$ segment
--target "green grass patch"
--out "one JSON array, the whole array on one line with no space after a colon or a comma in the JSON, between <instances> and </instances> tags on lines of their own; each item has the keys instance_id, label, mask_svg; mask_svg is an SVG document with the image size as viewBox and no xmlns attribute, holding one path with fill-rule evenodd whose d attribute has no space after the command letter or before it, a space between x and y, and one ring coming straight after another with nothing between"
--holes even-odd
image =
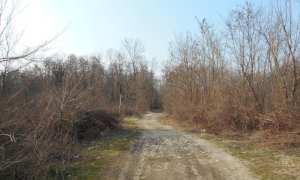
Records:
<instances>
[{"instance_id":1,"label":"green grass patch","mask_svg":"<svg viewBox=\"0 0 300 180\"><path fill-rule=\"evenodd\" d=\"M138 136L134 133L124 137L120 137L113 139L109 139L98 142L89 143L82 145L79 149L80 155L82 159L80 162L70 163L66 168L67 175L65 179L97 179L102 176L103 173L108 170L111 163L117 160L121 153L125 151L130 147L130 143Z\"/></svg>"},{"instance_id":2,"label":"green grass patch","mask_svg":"<svg viewBox=\"0 0 300 180\"><path fill-rule=\"evenodd\" d=\"M59 169L59 171L54 170L53 171L54 167L49 174L51 175L46 179L86 179L101 179L109 170L111 165L115 162L120 158L122 158L122 154L130 148L131 142L138 138L139 132L136 127L135 122L139 119L136 117L125 117L122 123L122 127L119 131L114 133L108 137L91 142L85 142L80 144L76 144L71 147L73 154L77 154L75 158L78 159L71 161L67 162L61 167L55 167L55 169Z\"/></svg>"}]
</instances>

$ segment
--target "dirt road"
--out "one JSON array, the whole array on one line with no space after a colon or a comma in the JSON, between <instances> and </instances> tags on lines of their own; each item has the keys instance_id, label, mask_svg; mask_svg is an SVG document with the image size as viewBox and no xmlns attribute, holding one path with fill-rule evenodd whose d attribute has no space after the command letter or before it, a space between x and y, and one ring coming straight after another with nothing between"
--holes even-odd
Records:
<instances>
[{"instance_id":1,"label":"dirt road","mask_svg":"<svg viewBox=\"0 0 300 180\"><path fill-rule=\"evenodd\" d=\"M158 120L165 115L158 113L149 113L137 122L138 127L141 129L142 133L140 138L134 142L128 153L124 153L122 160L116 162L109 176L105 178L124 180L131 179L172 180L177 179L181 180L190 179L202 179L206 180L215 179L226 179L231 180L236 179L241 180L256 179L241 162L217 147L207 141L200 138L184 132L176 130L169 126L163 125Z\"/></svg>"}]
</instances>

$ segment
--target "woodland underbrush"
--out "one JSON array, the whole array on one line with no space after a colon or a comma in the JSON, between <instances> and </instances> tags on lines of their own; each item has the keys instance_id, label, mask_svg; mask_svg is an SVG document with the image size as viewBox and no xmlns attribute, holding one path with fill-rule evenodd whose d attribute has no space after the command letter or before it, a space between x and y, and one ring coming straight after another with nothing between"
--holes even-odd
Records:
<instances>
[{"instance_id":1,"label":"woodland underbrush","mask_svg":"<svg viewBox=\"0 0 300 180\"><path fill-rule=\"evenodd\" d=\"M266 146L278 148L287 148L300 147L300 128L299 124L300 118L300 112L296 111L282 111L284 110L273 111L269 113L261 114L256 114L255 112L247 111L236 108L231 108L230 110L218 112L214 111L189 111L185 113L178 113L181 115L173 114L170 115L170 119L175 119L176 122L188 130L195 132L205 132L220 136L239 138L245 137L249 138L256 143L261 143Z\"/></svg>"},{"instance_id":2,"label":"woodland underbrush","mask_svg":"<svg viewBox=\"0 0 300 180\"><path fill-rule=\"evenodd\" d=\"M0 179L42 179L48 177L59 177L65 166L77 160L76 149L80 144L96 140L100 141L105 138L114 131L121 131L120 121L124 115L138 115L138 112L129 108L122 108L120 112L117 106L99 106L95 109L91 104L83 103L87 101L77 99L78 102L67 103L63 105L58 99L53 98L48 94L40 95L27 101L23 98L16 97L9 102L2 104L0 116L0 157Z\"/></svg>"}]
</instances>

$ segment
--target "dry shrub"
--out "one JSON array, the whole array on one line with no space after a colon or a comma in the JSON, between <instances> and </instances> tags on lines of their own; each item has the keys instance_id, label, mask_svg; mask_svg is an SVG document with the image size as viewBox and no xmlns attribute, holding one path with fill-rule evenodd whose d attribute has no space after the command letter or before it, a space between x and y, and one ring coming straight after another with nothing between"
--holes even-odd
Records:
<instances>
[{"instance_id":1,"label":"dry shrub","mask_svg":"<svg viewBox=\"0 0 300 180\"><path fill-rule=\"evenodd\" d=\"M48 112L43 111L46 107L39 103L39 100L36 99L28 102L16 102L11 104L7 104L2 108L1 117L1 134L0 138L1 148L0 152L2 157L0 161L0 172L1 170L0 178L3 179L9 178L14 179L30 179L42 174L47 170L51 157L50 156L53 152L57 151L57 147L63 143L67 143L66 137L71 123L60 122L56 119L56 114L51 110Z\"/></svg>"},{"instance_id":2,"label":"dry shrub","mask_svg":"<svg viewBox=\"0 0 300 180\"><path fill-rule=\"evenodd\" d=\"M254 110L249 109L240 107L239 108L235 107L232 107L225 110L218 111L216 110L207 110L207 113L202 113L201 117L195 116L198 121L203 121L204 120L208 122L207 125L208 130L216 134L216 133L229 130L239 132L251 132L259 130L266 131L270 132L270 133L274 134L286 131L292 131L296 130L300 128L298 122L300 118L300 114L298 112L290 111L273 111L269 113L265 114L259 114Z\"/></svg>"},{"instance_id":3,"label":"dry shrub","mask_svg":"<svg viewBox=\"0 0 300 180\"><path fill-rule=\"evenodd\" d=\"M206 129L208 126L208 120L204 117L206 116L202 116L198 114L196 115L192 118L191 122L195 128L197 128Z\"/></svg>"},{"instance_id":4,"label":"dry shrub","mask_svg":"<svg viewBox=\"0 0 300 180\"><path fill-rule=\"evenodd\" d=\"M222 117L223 121L225 121L226 126L224 128L230 129L229 128L236 130L234 131L237 131L248 132L257 129L258 122L257 121L255 117L255 111L247 108L239 107L230 107L225 110L221 117Z\"/></svg>"},{"instance_id":5,"label":"dry shrub","mask_svg":"<svg viewBox=\"0 0 300 180\"><path fill-rule=\"evenodd\" d=\"M259 128L261 133L259 133L259 137L254 138L255 140L259 139L261 143L263 143L265 146L279 148L296 147L300 147L299 116L299 112L290 111L288 112L280 110L281 111L276 111L262 115L258 115Z\"/></svg>"},{"instance_id":6,"label":"dry shrub","mask_svg":"<svg viewBox=\"0 0 300 180\"><path fill-rule=\"evenodd\" d=\"M84 140L92 140L96 138L98 138L104 135L109 130L119 128L119 114L116 113L111 110L106 110L100 109L98 110L83 110L78 112L76 116L76 120L71 130L72 135L79 141Z\"/></svg>"},{"instance_id":7,"label":"dry shrub","mask_svg":"<svg viewBox=\"0 0 300 180\"><path fill-rule=\"evenodd\" d=\"M226 101L215 103L210 100L205 100L205 105L189 105L177 106L176 111L173 111L172 114L173 118L185 121L189 129L201 132L201 130L205 130L207 132L215 134L221 134L224 132L231 134L235 134L252 133L258 130L264 131L268 131L270 135L286 131L294 131L300 129L300 125L298 122L300 118L300 114L299 112L283 110L274 110L267 113L258 113L255 108L253 104L244 105L238 102L233 103L235 104L229 105Z\"/></svg>"},{"instance_id":8,"label":"dry shrub","mask_svg":"<svg viewBox=\"0 0 300 180\"><path fill-rule=\"evenodd\" d=\"M39 179L56 169L55 172L59 173L59 167L63 167L65 163L71 159L74 155L70 145L76 143L78 137L82 134L87 138L95 136L104 131L98 131L118 126L117 114L106 110L84 111L79 112L79 108L89 107L88 104L79 103L80 99L74 100L69 103L62 104L59 98L55 98L49 93L45 93L29 99L23 98L16 98L9 103L2 104L0 116L0 179L30 179L35 178ZM76 131L78 136L73 136ZM82 130L86 127L86 131Z\"/></svg>"},{"instance_id":9,"label":"dry shrub","mask_svg":"<svg viewBox=\"0 0 300 180\"><path fill-rule=\"evenodd\" d=\"M277 133L285 131L292 131L300 128L299 126L299 122L300 116L299 112L295 112L291 111L287 112L283 111L275 111L262 115L257 115L257 120L259 124L259 128L262 130L271 130L272 133Z\"/></svg>"},{"instance_id":10,"label":"dry shrub","mask_svg":"<svg viewBox=\"0 0 300 180\"><path fill-rule=\"evenodd\" d=\"M122 113L123 116L141 116L141 111L139 111L133 108L131 108L127 106L123 108L121 113Z\"/></svg>"}]
</instances>

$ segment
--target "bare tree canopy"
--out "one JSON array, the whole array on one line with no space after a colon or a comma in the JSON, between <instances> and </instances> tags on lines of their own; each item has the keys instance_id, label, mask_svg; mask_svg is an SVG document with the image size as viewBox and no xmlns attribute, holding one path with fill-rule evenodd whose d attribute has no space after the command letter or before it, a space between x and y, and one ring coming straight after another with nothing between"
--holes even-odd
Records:
<instances>
[{"instance_id":1,"label":"bare tree canopy","mask_svg":"<svg viewBox=\"0 0 300 180\"><path fill-rule=\"evenodd\" d=\"M195 37L189 34L179 34L170 46L170 58L165 68L162 91L165 108L168 112L187 119L210 120L212 130L216 128L221 131L227 127L232 127L246 131L271 127L277 127L278 132L281 127L297 128L299 123L297 116L300 106L300 90L299 86L300 80L300 51L299 47L300 39L300 25L299 2L287 0L272 2L267 9L247 2L231 11L226 22L226 30L218 31L205 19L201 20L197 19L199 31ZM290 123L286 124L285 118L272 119L275 112L288 117Z\"/></svg>"}]
</instances>

